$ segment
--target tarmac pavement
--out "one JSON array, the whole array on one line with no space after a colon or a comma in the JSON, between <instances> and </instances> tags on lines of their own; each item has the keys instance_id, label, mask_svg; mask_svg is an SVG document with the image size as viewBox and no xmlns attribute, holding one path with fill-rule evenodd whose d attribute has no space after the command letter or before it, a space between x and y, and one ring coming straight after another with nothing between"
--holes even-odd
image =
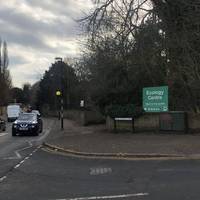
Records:
<instances>
[{"instance_id":1,"label":"tarmac pavement","mask_svg":"<svg viewBox=\"0 0 200 200\"><path fill-rule=\"evenodd\" d=\"M105 125L99 125L81 126L75 122L70 120L64 119L64 130L61 131L60 126L60 121L57 119L55 119L53 128L51 132L45 141L44 145L49 149L67 153L67 154L79 156L98 157L104 157L111 158L115 157L120 158L200 158L200 133L190 134L176 133L176 134L168 132L166 133L154 133L150 132L142 133L134 133L129 132L117 133L108 132Z\"/></svg>"}]
</instances>

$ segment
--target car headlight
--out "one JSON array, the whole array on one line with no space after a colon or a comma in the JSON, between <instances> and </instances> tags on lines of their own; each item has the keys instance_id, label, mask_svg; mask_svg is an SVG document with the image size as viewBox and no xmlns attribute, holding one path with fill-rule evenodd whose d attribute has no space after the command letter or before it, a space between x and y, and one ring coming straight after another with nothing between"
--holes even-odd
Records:
<instances>
[{"instance_id":1,"label":"car headlight","mask_svg":"<svg viewBox=\"0 0 200 200\"><path fill-rule=\"evenodd\" d=\"M17 128L17 125L15 124L14 123L13 128Z\"/></svg>"},{"instance_id":2,"label":"car headlight","mask_svg":"<svg viewBox=\"0 0 200 200\"><path fill-rule=\"evenodd\" d=\"M31 128L35 128L35 124L33 124L32 123Z\"/></svg>"}]
</instances>

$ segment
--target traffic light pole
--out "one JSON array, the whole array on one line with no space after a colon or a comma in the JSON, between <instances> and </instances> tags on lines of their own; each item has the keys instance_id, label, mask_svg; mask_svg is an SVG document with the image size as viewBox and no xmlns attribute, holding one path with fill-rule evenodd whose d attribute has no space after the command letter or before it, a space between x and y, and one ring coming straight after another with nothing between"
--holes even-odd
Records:
<instances>
[{"instance_id":1,"label":"traffic light pole","mask_svg":"<svg viewBox=\"0 0 200 200\"><path fill-rule=\"evenodd\" d=\"M61 130L64 130L64 120L63 122L64 118L64 106L63 97L61 97L61 113L60 111L61 115Z\"/></svg>"},{"instance_id":2,"label":"traffic light pole","mask_svg":"<svg viewBox=\"0 0 200 200\"><path fill-rule=\"evenodd\" d=\"M60 112L61 126L61 130L64 130L64 97L63 93L64 95L63 86L64 88L63 83L64 85L63 78L63 73L64 73L63 69L64 65L63 67L64 61L63 63L62 58L58 57L55 58L57 64L58 64L59 69L60 67L60 90L62 91L58 91L57 90L56 95L61 97L60 102Z\"/></svg>"}]
</instances>

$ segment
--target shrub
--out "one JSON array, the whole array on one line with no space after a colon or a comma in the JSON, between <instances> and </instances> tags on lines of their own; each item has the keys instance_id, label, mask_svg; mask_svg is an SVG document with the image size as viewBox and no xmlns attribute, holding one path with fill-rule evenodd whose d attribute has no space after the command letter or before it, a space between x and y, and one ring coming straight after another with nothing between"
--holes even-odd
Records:
<instances>
[{"instance_id":1,"label":"shrub","mask_svg":"<svg viewBox=\"0 0 200 200\"><path fill-rule=\"evenodd\" d=\"M107 107L106 115L110 116L111 118L120 117L134 117L134 118L138 117L143 114L143 111L141 107L136 106L132 104L128 104L126 105L112 105Z\"/></svg>"}]
</instances>

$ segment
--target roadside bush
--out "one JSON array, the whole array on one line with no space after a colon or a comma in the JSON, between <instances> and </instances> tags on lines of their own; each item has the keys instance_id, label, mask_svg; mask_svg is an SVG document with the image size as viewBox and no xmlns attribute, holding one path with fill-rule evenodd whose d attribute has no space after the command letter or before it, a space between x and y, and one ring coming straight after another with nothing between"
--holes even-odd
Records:
<instances>
[{"instance_id":1,"label":"roadside bush","mask_svg":"<svg viewBox=\"0 0 200 200\"><path fill-rule=\"evenodd\" d=\"M132 104L128 104L126 105L112 105L107 107L106 115L110 116L111 118L120 117L133 117L135 118L141 116L143 113L143 111L141 107L136 106Z\"/></svg>"}]
</instances>

